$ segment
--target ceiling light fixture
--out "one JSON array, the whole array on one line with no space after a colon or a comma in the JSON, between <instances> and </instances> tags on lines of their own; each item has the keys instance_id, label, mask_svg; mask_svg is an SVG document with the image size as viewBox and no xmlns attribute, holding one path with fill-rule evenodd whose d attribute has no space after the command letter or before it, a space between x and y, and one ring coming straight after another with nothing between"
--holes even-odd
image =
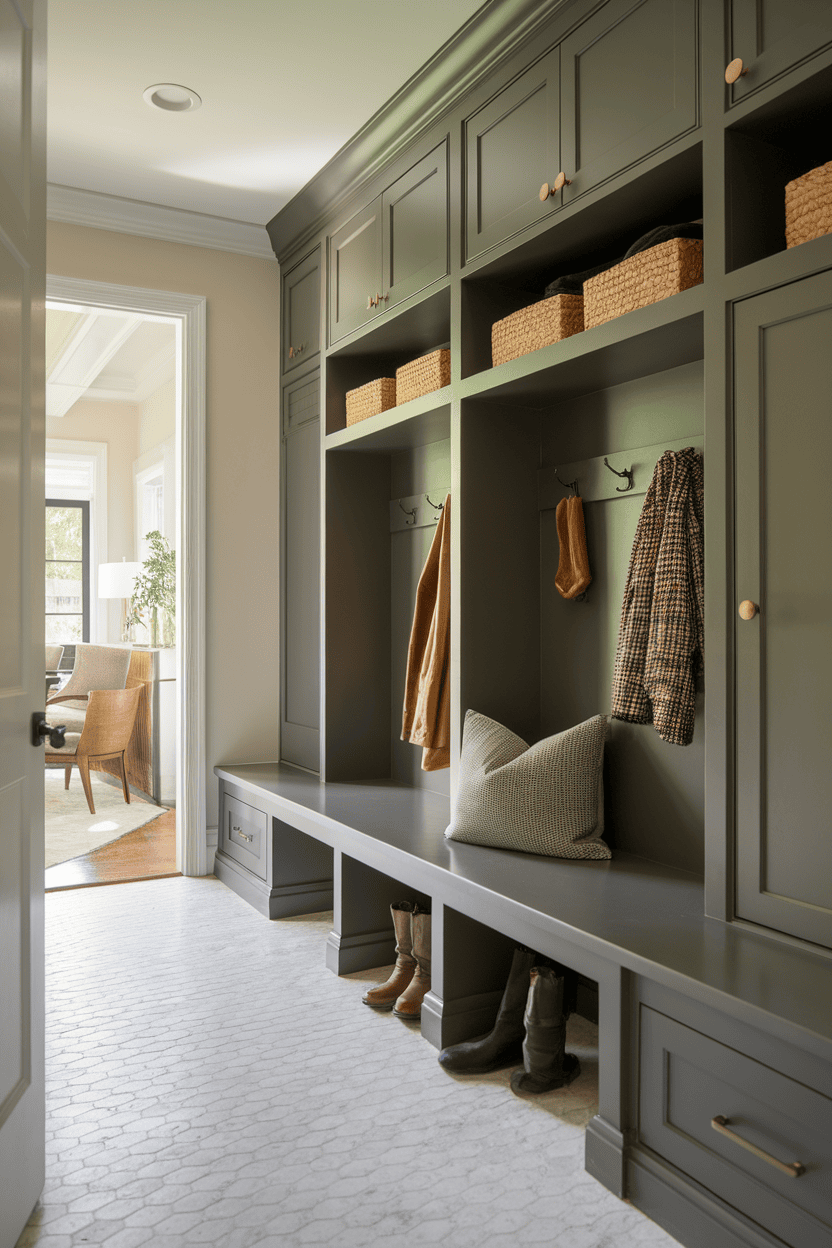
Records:
<instances>
[{"instance_id":1,"label":"ceiling light fixture","mask_svg":"<svg viewBox=\"0 0 832 1248\"><path fill-rule=\"evenodd\" d=\"M165 111L178 112L191 111L200 107L202 102L201 98L196 92L180 84L168 83L158 83L150 86L143 91L143 98L148 105Z\"/></svg>"}]
</instances>

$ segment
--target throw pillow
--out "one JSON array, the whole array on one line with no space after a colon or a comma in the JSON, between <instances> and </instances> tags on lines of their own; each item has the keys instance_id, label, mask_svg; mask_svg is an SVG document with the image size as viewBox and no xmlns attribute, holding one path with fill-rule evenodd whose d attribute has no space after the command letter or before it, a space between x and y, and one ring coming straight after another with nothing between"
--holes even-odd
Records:
<instances>
[{"instance_id":1,"label":"throw pillow","mask_svg":"<svg viewBox=\"0 0 832 1248\"><path fill-rule=\"evenodd\" d=\"M604 831L602 774L604 745L608 732L608 718L599 715L532 746L494 720L469 709L465 717L456 807L445 837L452 840L557 857L583 859L610 859L611 849L600 839Z\"/></svg>"}]
</instances>

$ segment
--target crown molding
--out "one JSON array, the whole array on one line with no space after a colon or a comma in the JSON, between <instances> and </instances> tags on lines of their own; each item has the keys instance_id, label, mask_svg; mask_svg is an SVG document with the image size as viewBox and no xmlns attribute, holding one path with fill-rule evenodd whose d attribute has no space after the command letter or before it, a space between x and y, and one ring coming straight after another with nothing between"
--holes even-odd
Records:
<instances>
[{"instance_id":1,"label":"crown molding","mask_svg":"<svg viewBox=\"0 0 832 1248\"><path fill-rule=\"evenodd\" d=\"M295 247L317 234L333 211L434 122L451 110L475 85L529 41L556 14L572 7L574 0L488 0L458 32L364 125L308 183L266 225L277 258L285 259Z\"/></svg>"},{"instance_id":2,"label":"crown molding","mask_svg":"<svg viewBox=\"0 0 832 1248\"><path fill-rule=\"evenodd\" d=\"M47 219L55 221L252 256L265 259L275 259L265 227L171 207L50 183L47 187Z\"/></svg>"}]
</instances>

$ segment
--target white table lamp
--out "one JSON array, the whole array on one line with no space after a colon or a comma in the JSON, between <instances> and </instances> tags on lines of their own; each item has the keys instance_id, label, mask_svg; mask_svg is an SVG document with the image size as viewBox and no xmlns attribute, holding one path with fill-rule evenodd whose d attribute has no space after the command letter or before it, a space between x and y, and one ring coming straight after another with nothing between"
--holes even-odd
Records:
<instances>
[{"instance_id":1,"label":"white table lamp","mask_svg":"<svg viewBox=\"0 0 832 1248\"><path fill-rule=\"evenodd\" d=\"M135 580L142 570L143 565L138 562L129 562L124 561L100 564L98 570L98 598L103 599L122 599L121 632L121 641L129 640L127 623L128 603L134 592Z\"/></svg>"}]
</instances>

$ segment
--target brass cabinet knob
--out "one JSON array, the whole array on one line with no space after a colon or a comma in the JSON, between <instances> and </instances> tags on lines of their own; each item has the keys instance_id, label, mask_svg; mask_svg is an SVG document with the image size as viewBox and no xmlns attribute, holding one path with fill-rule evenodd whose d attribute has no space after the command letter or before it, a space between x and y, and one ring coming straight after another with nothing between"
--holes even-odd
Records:
<instances>
[{"instance_id":1,"label":"brass cabinet knob","mask_svg":"<svg viewBox=\"0 0 832 1248\"><path fill-rule=\"evenodd\" d=\"M554 194L554 189L550 187L548 183L544 182L541 187L539 193L539 198L541 202L545 202L550 195L550 194Z\"/></svg>"},{"instance_id":2,"label":"brass cabinet knob","mask_svg":"<svg viewBox=\"0 0 832 1248\"><path fill-rule=\"evenodd\" d=\"M743 600L740 604L738 609L739 615L743 620L748 621L752 619L757 615L759 608L757 604L750 600Z\"/></svg>"},{"instance_id":3,"label":"brass cabinet knob","mask_svg":"<svg viewBox=\"0 0 832 1248\"><path fill-rule=\"evenodd\" d=\"M725 80L727 84L731 85L737 81L740 77L744 76L748 73L748 69L744 67L743 62L741 58L736 58L727 65L725 72Z\"/></svg>"},{"instance_id":4,"label":"brass cabinet knob","mask_svg":"<svg viewBox=\"0 0 832 1248\"><path fill-rule=\"evenodd\" d=\"M571 185L571 180L567 178L564 172L560 171L557 175L553 187L554 192L560 191L565 185Z\"/></svg>"}]
</instances>

